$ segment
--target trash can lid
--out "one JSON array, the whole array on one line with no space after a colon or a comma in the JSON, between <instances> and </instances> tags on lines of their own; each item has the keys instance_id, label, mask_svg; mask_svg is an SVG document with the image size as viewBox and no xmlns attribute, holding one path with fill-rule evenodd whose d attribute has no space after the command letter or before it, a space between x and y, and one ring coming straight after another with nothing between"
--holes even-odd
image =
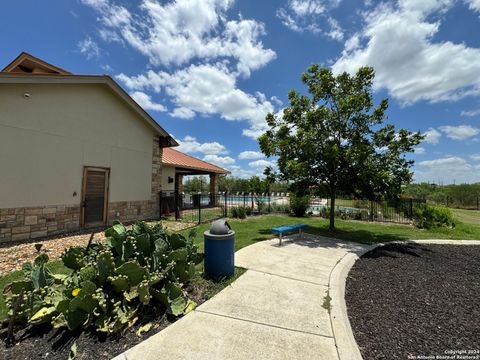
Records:
<instances>
[{"instance_id":1,"label":"trash can lid","mask_svg":"<svg viewBox=\"0 0 480 360\"><path fill-rule=\"evenodd\" d=\"M210 229L210 234L215 235L226 235L230 233L231 232L231 228L227 221L224 219L220 219L213 222Z\"/></svg>"}]
</instances>

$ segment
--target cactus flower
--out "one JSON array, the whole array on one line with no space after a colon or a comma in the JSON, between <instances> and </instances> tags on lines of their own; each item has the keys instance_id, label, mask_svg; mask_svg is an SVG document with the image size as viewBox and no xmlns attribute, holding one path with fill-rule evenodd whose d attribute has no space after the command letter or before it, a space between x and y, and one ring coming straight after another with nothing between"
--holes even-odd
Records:
<instances>
[{"instance_id":1,"label":"cactus flower","mask_svg":"<svg viewBox=\"0 0 480 360\"><path fill-rule=\"evenodd\" d=\"M72 290L72 296L76 297L80 292L81 289L80 288L76 288Z\"/></svg>"}]
</instances>

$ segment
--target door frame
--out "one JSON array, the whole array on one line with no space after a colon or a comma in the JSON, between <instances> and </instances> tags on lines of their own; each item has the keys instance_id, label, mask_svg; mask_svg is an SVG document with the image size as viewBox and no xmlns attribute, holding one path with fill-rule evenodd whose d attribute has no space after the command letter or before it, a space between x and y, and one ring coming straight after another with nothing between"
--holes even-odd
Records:
<instances>
[{"instance_id":1,"label":"door frame","mask_svg":"<svg viewBox=\"0 0 480 360\"><path fill-rule=\"evenodd\" d=\"M106 225L108 217L109 191L110 168L94 166L83 166L82 192L80 206L80 227L85 227L85 202L87 182L87 177L88 171L97 171L105 173L105 182L103 215L103 219L100 224Z\"/></svg>"}]
</instances>

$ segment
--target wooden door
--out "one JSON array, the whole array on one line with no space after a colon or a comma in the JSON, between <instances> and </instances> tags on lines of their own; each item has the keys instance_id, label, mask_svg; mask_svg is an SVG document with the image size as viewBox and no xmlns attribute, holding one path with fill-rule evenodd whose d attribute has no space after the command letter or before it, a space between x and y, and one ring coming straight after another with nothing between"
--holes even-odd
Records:
<instances>
[{"instance_id":1,"label":"wooden door","mask_svg":"<svg viewBox=\"0 0 480 360\"><path fill-rule=\"evenodd\" d=\"M109 169L90 167L85 167L83 177L82 213L81 224L83 226L87 226L102 225L106 223L107 217L108 196L109 174Z\"/></svg>"}]
</instances>

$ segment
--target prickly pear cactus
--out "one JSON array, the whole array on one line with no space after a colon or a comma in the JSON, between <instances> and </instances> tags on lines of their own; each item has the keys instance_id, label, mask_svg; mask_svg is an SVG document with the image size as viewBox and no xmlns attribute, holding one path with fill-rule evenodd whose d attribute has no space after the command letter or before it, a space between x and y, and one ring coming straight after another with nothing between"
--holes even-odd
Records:
<instances>
[{"instance_id":1,"label":"prickly pear cactus","mask_svg":"<svg viewBox=\"0 0 480 360\"><path fill-rule=\"evenodd\" d=\"M69 268L74 270L78 270L84 266L84 257L85 249L82 247L72 247L67 249L61 257L62 260L65 266Z\"/></svg>"},{"instance_id":2,"label":"prickly pear cactus","mask_svg":"<svg viewBox=\"0 0 480 360\"><path fill-rule=\"evenodd\" d=\"M105 231L107 245L92 244L87 252L84 247L72 247L66 250L61 258L65 266L72 270L71 275L51 274L46 267L48 256L42 254L32 263L25 263L23 269L25 279L8 284L5 290L7 297L6 302L11 314L15 303L20 303L16 318L34 325L49 322L56 328L67 328L72 331L84 326L94 326L99 332L116 333L132 323L132 319L147 305L157 306L175 317L192 310L197 304L187 299L181 287L195 277L195 265L202 261L203 255L198 252L194 242L195 234L191 233L188 238L178 234L169 235L161 225L149 226L145 223L136 223L130 230L116 220L112 227Z\"/></svg>"}]
</instances>

